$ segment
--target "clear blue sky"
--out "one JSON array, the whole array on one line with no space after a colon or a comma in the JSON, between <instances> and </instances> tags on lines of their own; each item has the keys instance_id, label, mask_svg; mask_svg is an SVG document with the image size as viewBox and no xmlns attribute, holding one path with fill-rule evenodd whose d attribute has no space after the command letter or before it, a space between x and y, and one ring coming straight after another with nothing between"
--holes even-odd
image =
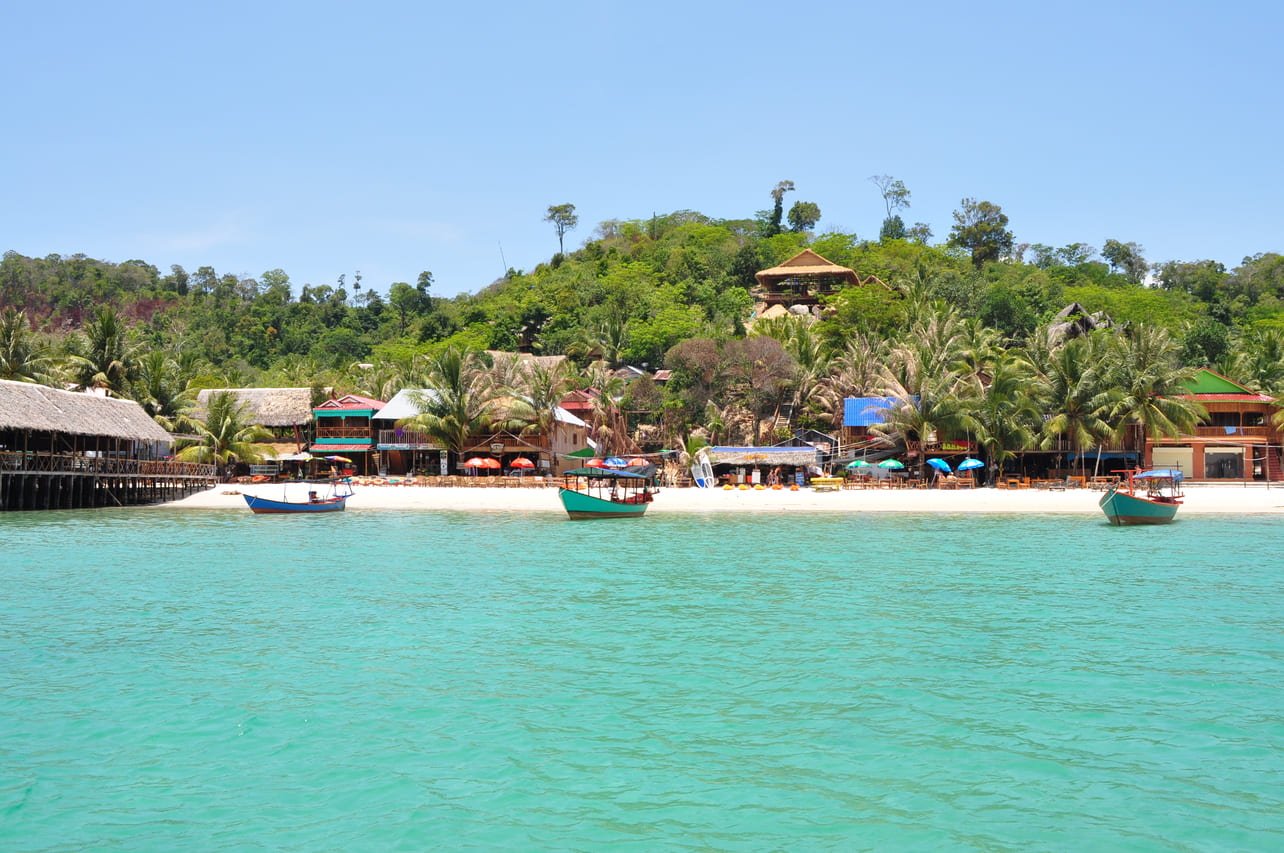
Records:
<instances>
[{"instance_id":1,"label":"clear blue sky","mask_svg":"<svg viewBox=\"0 0 1284 853\"><path fill-rule=\"evenodd\" d=\"M508 265L529 270L556 250L556 235L542 219L548 204L574 202L581 220L567 247L579 246L599 221L688 208L723 218L747 217L770 205L770 187L787 178L824 213L819 227L875 237L884 212L870 175L887 173L905 181L913 195L906 222L927 221L943 240L960 199L968 195L1002 205L1019 242L1137 241L1151 260L1213 258L1235 266L1246 254L1284 250L1284 50L1284 3L710 3L431 4L425 3L14 3L6 9L0 71L5 97L0 149L0 247L30 255L75 254L252 275L280 266L298 289L358 271L377 288L433 270L439 295L478 290L502 273L500 244Z\"/></svg>"}]
</instances>

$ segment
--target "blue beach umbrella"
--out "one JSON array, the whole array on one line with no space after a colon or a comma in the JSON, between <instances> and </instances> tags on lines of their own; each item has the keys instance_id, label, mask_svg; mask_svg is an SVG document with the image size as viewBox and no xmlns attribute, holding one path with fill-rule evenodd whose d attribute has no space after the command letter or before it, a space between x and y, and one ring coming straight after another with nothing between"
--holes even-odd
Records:
<instances>
[{"instance_id":1,"label":"blue beach umbrella","mask_svg":"<svg viewBox=\"0 0 1284 853\"><path fill-rule=\"evenodd\" d=\"M974 458L968 457L958 464L958 471L964 471L984 468L984 463Z\"/></svg>"},{"instance_id":2,"label":"blue beach umbrella","mask_svg":"<svg viewBox=\"0 0 1284 853\"><path fill-rule=\"evenodd\" d=\"M939 458L931 458L926 461L929 466L942 473L951 473L951 466L944 460Z\"/></svg>"},{"instance_id":3,"label":"blue beach umbrella","mask_svg":"<svg viewBox=\"0 0 1284 853\"><path fill-rule=\"evenodd\" d=\"M893 458L889 458L879 462L877 467L892 470L899 470L905 467L903 463Z\"/></svg>"},{"instance_id":4,"label":"blue beach umbrella","mask_svg":"<svg viewBox=\"0 0 1284 853\"><path fill-rule=\"evenodd\" d=\"M623 468L628 467L628 462L620 457L609 457L604 460L604 465L611 468Z\"/></svg>"}]
</instances>

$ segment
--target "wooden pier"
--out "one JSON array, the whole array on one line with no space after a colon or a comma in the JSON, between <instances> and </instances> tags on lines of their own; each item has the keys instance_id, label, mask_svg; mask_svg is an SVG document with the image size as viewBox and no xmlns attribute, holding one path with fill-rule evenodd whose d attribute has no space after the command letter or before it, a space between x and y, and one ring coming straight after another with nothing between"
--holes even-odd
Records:
<instances>
[{"instance_id":1,"label":"wooden pier","mask_svg":"<svg viewBox=\"0 0 1284 853\"><path fill-rule=\"evenodd\" d=\"M132 506L157 503L179 499L217 484L216 466L204 464L38 452L0 451L0 511L71 509Z\"/></svg>"}]
</instances>

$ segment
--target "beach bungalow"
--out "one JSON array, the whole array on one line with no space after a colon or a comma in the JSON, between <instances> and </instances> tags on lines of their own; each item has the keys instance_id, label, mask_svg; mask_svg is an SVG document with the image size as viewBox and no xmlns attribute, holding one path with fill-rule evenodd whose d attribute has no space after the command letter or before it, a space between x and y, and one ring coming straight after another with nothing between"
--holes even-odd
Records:
<instances>
[{"instance_id":1,"label":"beach bungalow","mask_svg":"<svg viewBox=\"0 0 1284 853\"><path fill-rule=\"evenodd\" d=\"M1192 435L1184 435L1169 439L1147 439L1145 443L1146 466L1180 468L1188 479L1217 481L1233 480L1284 481L1284 466L1281 459L1282 432L1272 425L1271 418L1277 410L1269 395L1261 394L1210 369L1203 368L1187 386L1189 392L1180 397L1200 403L1208 414Z\"/></svg>"},{"instance_id":2,"label":"beach bungalow","mask_svg":"<svg viewBox=\"0 0 1284 853\"><path fill-rule=\"evenodd\" d=\"M215 465L176 462L171 459L174 439L135 402L56 389L36 384L0 380L0 510L83 508L140 504L176 499L216 484Z\"/></svg>"},{"instance_id":3,"label":"beach bungalow","mask_svg":"<svg viewBox=\"0 0 1284 853\"><path fill-rule=\"evenodd\" d=\"M386 402L353 394L327 400L312 410L315 423L315 437L309 451L316 456L337 455L352 459L351 467L362 475L372 474L379 469L379 462L373 416L385 406Z\"/></svg>"},{"instance_id":4,"label":"beach bungalow","mask_svg":"<svg viewBox=\"0 0 1284 853\"><path fill-rule=\"evenodd\" d=\"M418 395L433 396L435 392L428 389L402 389L370 418L379 458L378 474L403 476L412 472L421 474L446 475L450 473L447 449L440 441L424 433L398 425L401 421L418 416L421 412L414 399Z\"/></svg>"},{"instance_id":5,"label":"beach bungalow","mask_svg":"<svg viewBox=\"0 0 1284 853\"><path fill-rule=\"evenodd\" d=\"M891 408L896 403L893 397L867 396L865 397L847 397L844 401L842 431L840 436L843 446L868 447L874 443L875 437L870 428L877 424L882 423L884 410Z\"/></svg>"},{"instance_id":6,"label":"beach bungalow","mask_svg":"<svg viewBox=\"0 0 1284 853\"><path fill-rule=\"evenodd\" d=\"M303 451L311 441L312 417L312 392L310 388L226 388L201 390L198 394L192 415L200 420L206 416L210 397L221 392L230 392L243 407L248 421L263 427L273 434L273 440L268 442L278 456Z\"/></svg>"}]
</instances>

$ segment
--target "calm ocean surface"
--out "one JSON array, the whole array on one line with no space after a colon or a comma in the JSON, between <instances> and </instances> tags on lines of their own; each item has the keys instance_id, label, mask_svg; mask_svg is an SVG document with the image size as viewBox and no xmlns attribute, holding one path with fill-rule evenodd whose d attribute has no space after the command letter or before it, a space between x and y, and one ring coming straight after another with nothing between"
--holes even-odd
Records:
<instances>
[{"instance_id":1,"label":"calm ocean surface","mask_svg":"<svg viewBox=\"0 0 1284 853\"><path fill-rule=\"evenodd\" d=\"M1277 518L1187 518L1167 528L1112 529L1097 517L716 516L571 523L555 516L351 512L327 517L252 517L248 513L147 511L0 514L0 850L610 850L1099 849L1284 849L1284 524Z\"/></svg>"}]
</instances>

